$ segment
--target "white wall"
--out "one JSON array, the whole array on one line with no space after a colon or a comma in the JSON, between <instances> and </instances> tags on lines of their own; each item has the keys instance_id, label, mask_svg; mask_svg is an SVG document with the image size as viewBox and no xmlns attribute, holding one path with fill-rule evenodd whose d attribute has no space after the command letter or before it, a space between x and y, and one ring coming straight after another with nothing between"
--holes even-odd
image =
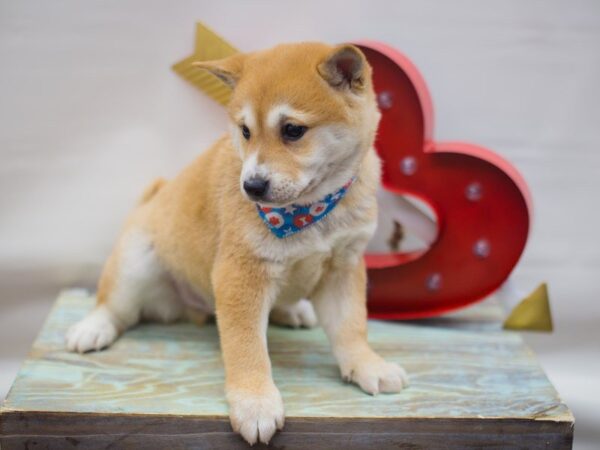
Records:
<instances>
[{"instance_id":1,"label":"white wall","mask_svg":"<svg viewBox=\"0 0 600 450\"><path fill-rule=\"evenodd\" d=\"M493 148L517 165L530 183L537 211L532 238L515 276L525 287L548 279L558 328L554 335L530 337L547 370L576 414L579 449L600 439L597 428L600 391L597 385L600 366L598 279L600 260L598 196L600 192L600 87L600 2L596 1L393 1L299 1L249 2L201 1L1 1L0 10L0 357L5 359L5 371L0 363L0 395L5 389L59 286L92 283L125 214L146 183L156 175L172 175L225 130L224 111L169 71L170 64L191 53L195 20L202 20L243 50L260 49L283 41L316 40L339 42L365 38L383 40L407 53L422 70L432 92L437 114L437 137L444 140L468 140Z\"/></svg>"}]
</instances>

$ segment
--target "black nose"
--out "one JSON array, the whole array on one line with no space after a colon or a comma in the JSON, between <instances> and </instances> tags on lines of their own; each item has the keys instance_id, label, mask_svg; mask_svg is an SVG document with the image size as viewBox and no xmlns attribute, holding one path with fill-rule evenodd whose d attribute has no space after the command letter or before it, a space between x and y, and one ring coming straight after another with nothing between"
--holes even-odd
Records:
<instances>
[{"instance_id":1,"label":"black nose","mask_svg":"<svg viewBox=\"0 0 600 450\"><path fill-rule=\"evenodd\" d=\"M243 187L248 195L256 199L262 198L268 190L269 181L262 178L252 178L243 182Z\"/></svg>"}]
</instances>

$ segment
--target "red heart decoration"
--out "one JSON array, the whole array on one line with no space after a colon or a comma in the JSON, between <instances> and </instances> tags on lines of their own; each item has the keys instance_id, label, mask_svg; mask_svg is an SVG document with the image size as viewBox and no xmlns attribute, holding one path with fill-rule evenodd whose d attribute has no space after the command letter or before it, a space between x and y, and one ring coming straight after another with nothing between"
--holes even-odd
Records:
<instances>
[{"instance_id":1,"label":"red heart decoration","mask_svg":"<svg viewBox=\"0 0 600 450\"><path fill-rule=\"evenodd\" d=\"M433 140L433 107L425 81L410 60L395 49L379 42L363 41L357 43L373 68L374 85L382 114L375 147L383 161L382 185L386 190L398 194L409 194L426 202L437 215L438 237L429 249L419 254L366 255L369 278L369 315L374 318L405 319L433 316L468 305L489 295L506 280L522 254L529 231L531 204L528 188L523 178L511 164L493 152L482 147L460 142L439 143Z\"/></svg>"}]
</instances>

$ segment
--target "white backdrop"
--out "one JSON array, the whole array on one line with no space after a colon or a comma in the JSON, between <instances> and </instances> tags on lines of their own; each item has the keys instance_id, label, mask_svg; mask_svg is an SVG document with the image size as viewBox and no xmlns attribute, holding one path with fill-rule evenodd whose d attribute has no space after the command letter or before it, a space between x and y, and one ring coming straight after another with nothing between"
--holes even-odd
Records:
<instances>
[{"instance_id":1,"label":"white backdrop","mask_svg":"<svg viewBox=\"0 0 600 450\"><path fill-rule=\"evenodd\" d=\"M265 2L187 1L0 1L0 11L0 398L7 388L57 290L62 286L92 285L125 214L148 181L158 175L172 176L225 130L225 112L170 71L169 65L192 52L195 20L202 20L243 50L261 49L283 41L322 40L334 43L365 38L382 40L402 50L418 65L430 87L436 110L436 135L439 139L472 141L490 147L513 162L528 179L536 205L532 238L514 277L527 288L542 280L549 281L557 328L552 336L528 336L550 375L577 416L576 438L580 449L600 439L598 432L600 349L598 282L600 259L598 198L600 190L600 2L596 1L402 1L281 1Z\"/></svg>"}]
</instances>

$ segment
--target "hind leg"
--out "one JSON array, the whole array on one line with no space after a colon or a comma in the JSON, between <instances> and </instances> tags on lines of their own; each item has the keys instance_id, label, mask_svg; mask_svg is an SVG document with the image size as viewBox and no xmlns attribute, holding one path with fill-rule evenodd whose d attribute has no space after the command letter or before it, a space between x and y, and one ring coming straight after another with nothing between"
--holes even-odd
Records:
<instances>
[{"instance_id":1,"label":"hind leg","mask_svg":"<svg viewBox=\"0 0 600 450\"><path fill-rule=\"evenodd\" d=\"M179 319L183 313L183 307L170 277L157 258L151 241L145 233L133 230L123 237L106 264L99 284L97 304L87 316L69 329L66 338L66 345L68 350L82 353L91 350L99 350L112 344L122 332L135 325L142 319L165 322L171 322Z\"/></svg>"},{"instance_id":2,"label":"hind leg","mask_svg":"<svg viewBox=\"0 0 600 450\"><path fill-rule=\"evenodd\" d=\"M270 322L278 325L287 326L295 328L303 327L308 328L314 328L317 324L317 318L312 303L306 299L302 299L292 304L279 304L274 306L270 314Z\"/></svg>"}]
</instances>

